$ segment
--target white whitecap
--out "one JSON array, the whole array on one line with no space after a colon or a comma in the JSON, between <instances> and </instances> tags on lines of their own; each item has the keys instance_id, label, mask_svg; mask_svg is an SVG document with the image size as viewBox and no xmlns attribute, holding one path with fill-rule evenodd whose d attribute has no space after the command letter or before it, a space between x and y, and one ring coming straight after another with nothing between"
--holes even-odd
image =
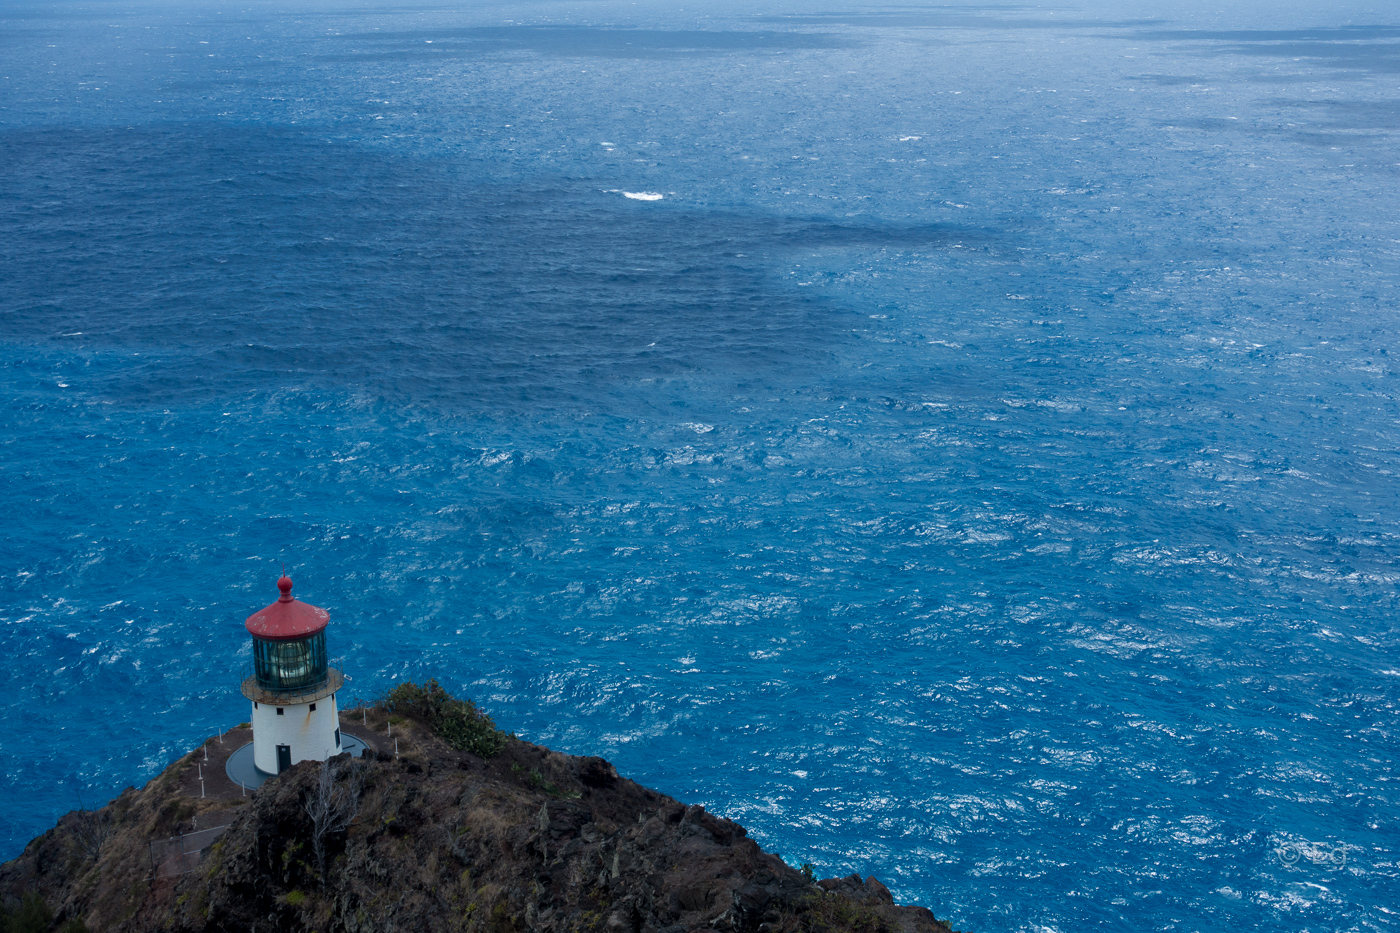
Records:
<instances>
[{"instance_id":1,"label":"white whitecap","mask_svg":"<svg viewBox=\"0 0 1400 933\"><path fill-rule=\"evenodd\" d=\"M657 201L663 198L662 193L650 192L636 192L622 191L623 196L629 199L645 201Z\"/></svg>"}]
</instances>

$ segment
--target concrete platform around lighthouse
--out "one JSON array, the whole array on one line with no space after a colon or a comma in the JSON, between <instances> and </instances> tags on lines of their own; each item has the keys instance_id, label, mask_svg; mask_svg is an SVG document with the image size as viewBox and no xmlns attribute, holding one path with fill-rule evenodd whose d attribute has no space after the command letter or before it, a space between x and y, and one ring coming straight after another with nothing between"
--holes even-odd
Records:
<instances>
[{"instance_id":1,"label":"concrete platform around lighthouse","mask_svg":"<svg viewBox=\"0 0 1400 933\"><path fill-rule=\"evenodd\" d=\"M254 763L254 744L249 742L236 750L228 757L225 768L228 777L237 785L250 790L260 787L265 781L274 776L258 769ZM342 753L348 753L355 757L361 757L369 747L366 742L342 730L341 737Z\"/></svg>"}]
</instances>

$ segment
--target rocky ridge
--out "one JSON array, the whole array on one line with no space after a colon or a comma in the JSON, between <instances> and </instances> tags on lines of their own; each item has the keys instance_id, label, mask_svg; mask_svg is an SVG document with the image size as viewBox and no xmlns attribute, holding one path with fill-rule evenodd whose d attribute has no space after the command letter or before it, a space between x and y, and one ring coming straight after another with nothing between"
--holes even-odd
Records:
<instances>
[{"instance_id":1,"label":"rocky ridge","mask_svg":"<svg viewBox=\"0 0 1400 933\"><path fill-rule=\"evenodd\" d=\"M342 727L364 737L377 751L363 759L299 764L245 799L234 785L218 785L204 749L187 755L139 790L130 788L102 810L71 812L0 870L0 893L12 918L42 905L52 929L120 931L339 931L354 933L409 931L629 931L641 933L696 931L885 931L951 933L925 908L897 906L882 883L856 876L818 881L759 848L740 825L625 779L603 758L567 756L511 737L489 760L447 745L426 723L378 709L345 713ZM202 829L175 845L151 842ZM245 731L223 737L221 748L233 748ZM214 790L201 799L196 771Z\"/></svg>"}]
</instances>

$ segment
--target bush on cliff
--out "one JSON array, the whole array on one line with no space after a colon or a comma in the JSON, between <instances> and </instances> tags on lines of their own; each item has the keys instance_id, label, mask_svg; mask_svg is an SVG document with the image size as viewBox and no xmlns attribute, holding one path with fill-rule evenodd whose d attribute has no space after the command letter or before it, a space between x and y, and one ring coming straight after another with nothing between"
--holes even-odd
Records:
<instances>
[{"instance_id":1,"label":"bush on cliff","mask_svg":"<svg viewBox=\"0 0 1400 933\"><path fill-rule=\"evenodd\" d=\"M52 911L39 895L31 892L26 894L23 898L11 903L0 903L0 933L47 933L52 923Z\"/></svg>"},{"instance_id":2,"label":"bush on cliff","mask_svg":"<svg viewBox=\"0 0 1400 933\"><path fill-rule=\"evenodd\" d=\"M23 897L5 902L0 902L0 933L48 933L53 927L53 912L41 897L36 892L28 892ZM58 933L87 933L87 929L80 919L72 919L58 928Z\"/></svg>"},{"instance_id":3,"label":"bush on cliff","mask_svg":"<svg viewBox=\"0 0 1400 933\"><path fill-rule=\"evenodd\" d=\"M441 738L454 748L471 752L483 758L492 758L504 748L506 735L496 728L490 717L481 711L469 700L455 698L439 685L435 679L431 679L422 686L409 682L400 683L387 694L380 704L388 712L413 717L425 723Z\"/></svg>"}]
</instances>

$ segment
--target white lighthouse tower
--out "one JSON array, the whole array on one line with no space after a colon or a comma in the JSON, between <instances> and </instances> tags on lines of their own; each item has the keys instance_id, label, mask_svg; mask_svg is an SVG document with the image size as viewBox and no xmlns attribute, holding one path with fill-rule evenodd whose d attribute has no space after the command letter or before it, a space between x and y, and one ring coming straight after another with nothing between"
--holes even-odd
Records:
<instances>
[{"instance_id":1,"label":"white lighthouse tower","mask_svg":"<svg viewBox=\"0 0 1400 933\"><path fill-rule=\"evenodd\" d=\"M278 581L280 599L246 619L246 627L253 637L254 673L242 682L242 693L252 702L253 764L259 772L273 776L303 760L325 760L343 751L336 696L344 681L344 674L328 666L325 641L329 612L291 597L292 580L284 575Z\"/></svg>"}]
</instances>

